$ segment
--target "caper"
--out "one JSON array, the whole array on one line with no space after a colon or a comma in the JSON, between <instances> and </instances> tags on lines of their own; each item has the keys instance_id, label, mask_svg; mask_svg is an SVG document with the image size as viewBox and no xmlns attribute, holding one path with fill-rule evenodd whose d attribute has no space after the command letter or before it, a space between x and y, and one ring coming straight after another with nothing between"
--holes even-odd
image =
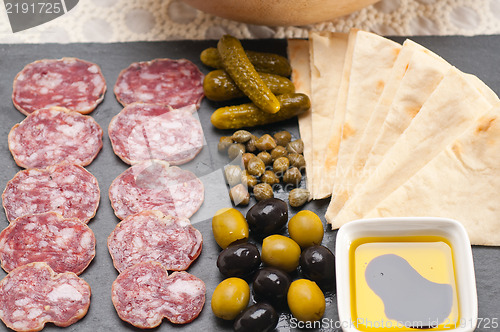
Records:
<instances>
[{"instance_id":1,"label":"caper","mask_svg":"<svg viewBox=\"0 0 500 332\"><path fill-rule=\"evenodd\" d=\"M269 184L265 183L259 183L253 188L253 192L255 197L258 201L261 201L265 199L273 198L274 194L272 188Z\"/></svg>"},{"instance_id":2,"label":"caper","mask_svg":"<svg viewBox=\"0 0 500 332\"><path fill-rule=\"evenodd\" d=\"M237 142L238 143L244 143L248 142L251 138L252 134L249 132L245 130L239 130L234 133L233 133L232 137L233 141Z\"/></svg>"},{"instance_id":3,"label":"caper","mask_svg":"<svg viewBox=\"0 0 500 332\"><path fill-rule=\"evenodd\" d=\"M304 149L304 144L302 140L301 139L297 139L287 144L287 147L286 147L289 153L293 153L302 154Z\"/></svg>"},{"instance_id":4,"label":"caper","mask_svg":"<svg viewBox=\"0 0 500 332\"><path fill-rule=\"evenodd\" d=\"M271 150L271 156L273 161L280 157L286 157L288 154L288 152L285 147L281 146L278 146Z\"/></svg>"},{"instance_id":5,"label":"caper","mask_svg":"<svg viewBox=\"0 0 500 332\"><path fill-rule=\"evenodd\" d=\"M296 188L292 190L291 190L289 194L289 202L292 207L299 207L303 205L308 201L310 194L308 190L306 189L300 188Z\"/></svg>"},{"instance_id":6,"label":"caper","mask_svg":"<svg viewBox=\"0 0 500 332\"><path fill-rule=\"evenodd\" d=\"M219 152L222 153L227 152L229 146L233 144L233 141L231 137L229 136L222 136L220 139L217 147Z\"/></svg>"},{"instance_id":7,"label":"caper","mask_svg":"<svg viewBox=\"0 0 500 332\"><path fill-rule=\"evenodd\" d=\"M248 205L250 200L250 195L247 189L242 183L239 184L230 189L229 194L230 198L235 205Z\"/></svg>"},{"instance_id":8,"label":"caper","mask_svg":"<svg viewBox=\"0 0 500 332\"><path fill-rule=\"evenodd\" d=\"M266 166L271 164L273 160L271 154L265 151L260 152L257 156L259 158L263 161Z\"/></svg>"},{"instance_id":9,"label":"caper","mask_svg":"<svg viewBox=\"0 0 500 332\"><path fill-rule=\"evenodd\" d=\"M242 162L245 169L247 168L248 162L252 157L254 157L256 156L252 153L247 153L249 152L242 154Z\"/></svg>"},{"instance_id":10,"label":"caper","mask_svg":"<svg viewBox=\"0 0 500 332\"><path fill-rule=\"evenodd\" d=\"M265 134L258 139L255 144L258 149L262 151L271 150L277 146L275 141L273 137L268 134Z\"/></svg>"},{"instance_id":11,"label":"caper","mask_svg":"<svg viewBox=\"0 0 500 332\"><path fill-rule=\"evenodd\" d=\"M257 147L255 145L257 138L255 135L251 135L251 136L250 140L247 141L245 145L247 153L248 152L252 152L252 153L257 151Z\"/></svg>"},{"instance_id":12,"label":"caper","mask_svg":"<svg viewBox=\"0 0 500 332\"><path fill-rule=\"evenodd\" d=\"M281 146L286 147L286 146L291 140L291 134L287 131L281 131L279 132L278 132L273 135L276 142L279 146Z\"/></svg>"},{"instance_id":13,"label":"caper","mask_svg":"<svg viewBox=\"0 0 500 332\"><path fill-rule=\"evenodd\" d=\"M296 167L300 170L304 170L303 169L305 166L305 160L302 154L292 153L291 153L287 156L290 162L290 165Z\"/></svg>"},{"instance_id":14,"label":"caper","mask_svg":"<svg viewBox=\"0 0 500 332\"><path fill-rule=\"evenodd\" d=\"M258 181L255 177L248 173L246 170L242 172L241 177L241 183L247 187L248 188L253 188L258 182Z\"/></svg>"},{"instance_id":15,"label":"caper","mask_svg":"<svg viewBox=\"0 0 500 332\"><path fill-rule=\"evenodd\" d=\"M302 178L302 177L301 173L297 167L290 167L285 173L283 177L283 181L290 184L298 185L300 182Z\"/></svg>"},{"instance_id":16,"label":"caper","mask_svg":"<svg viewBox=\"0 0 500 332\"><path fill-rule=\"evenodd\" d=\"M285 173L289 166L289 162L288 158L284 157L279 157L281 158L277 158L273 163L273 171L279 176Z\"/></svg>"},{"instance_id":17,"label":"caper","mask_svg":"<svg viewBox=\"0 0 500 332\"><path fill-rule=\"evenodd\" d=\"M226 182L230 185L228 186L232 187L240 183L241 181L242 169L237 165L229 165L224 168Z\"/></svg>"},{"instance_id":18,"label":"caper","mask_svg":"<svg viewBox=\"0 0 500 332\"><path fill-rule=\"evenodd\" d=\"M232 160L238 157L239 156L243 155L244 152L245 154L245 147L243 144L239 143L232 143L228 148L228 155L231 160Z\"/></svg>"},{"instance_id":19,"label":"caper","mask_svg":"<svg viewBox=\"0 0 500 332\"><path fill-rule=\"evenodd\" d=\"M261 182L266 183L270 185L278 184L280 181L279 179L273 171L268 170L264 172L264 173L261 177Z\"/></svg>"},{"instance_id":20,"label":"caper","mask_svg":"<svg viewBox=\"0 0 500 332\"><path fill-rule=\"evenodd\" d=\"M263 161L260 158L256 157L252 157L248 162L247 166L247 170L249 174L256 176L260 176L264 173L265 169L265 165Z\"/></svg>"}]
</instances>

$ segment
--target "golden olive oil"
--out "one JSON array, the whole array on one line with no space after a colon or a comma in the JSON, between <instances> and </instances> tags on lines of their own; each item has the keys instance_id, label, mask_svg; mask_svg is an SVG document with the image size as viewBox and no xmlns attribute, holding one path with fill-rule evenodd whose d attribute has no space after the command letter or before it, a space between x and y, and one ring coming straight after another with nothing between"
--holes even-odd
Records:
<instances>
[{"instance_id":1,"label":"golden olive oil","mask_svg":"<svg viewBox=\"0 0 500 332\"><path fill-rule=\"evenodd\" d=\"M437 236L415 236L413 237L369 237L358 239L351 244L349 255L350 262L351 306L353 325L362 331L412 331L424 329L435 330L449 330L458 325L460 317L452 247L447 239Z\"/></svg>"}]
</instances>

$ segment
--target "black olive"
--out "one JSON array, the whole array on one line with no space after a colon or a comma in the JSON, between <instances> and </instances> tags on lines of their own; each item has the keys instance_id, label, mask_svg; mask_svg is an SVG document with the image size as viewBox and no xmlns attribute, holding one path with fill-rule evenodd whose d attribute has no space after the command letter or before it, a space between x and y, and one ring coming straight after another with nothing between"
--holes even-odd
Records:
<instances>
[{"instance_id":1,"label":"black olive","mask_svg":"<svg viewBox=\"0 0 500 332\"><path fill-rule=\"evenodd\" d=\"M253 332L257 331L262 332L268 332L273 330L277 325L279 318L278 314L275 310L270 304L266 303L257 303L247 308L236 318L233 326L235 332Z\"/></svg>"},{"instance_id":2,"label":"black olive","mask_svg":"<svg viewBox=\"0 0 500 332\"><path fill-rule=\"evenodd\" d=\"M278 304L282 304L286 301L288 289L291 283L291 277L285 272L279 269L272 267L266 267L257 271L254 277L253 284L253 292L255 297L258 301L265 300L272 303Z\"/></svg>"},{"instance_id":3,"label":"black olive","mask_svg":"<svg viewBox=\"0 0 500 332\"><path fill-rule=\"evenodd\" d=\"M260 254L258 249L253 243L241 243L239 244L234 244L229 246L222 251L220 253L217 260L217 266L222 274L226 277L245 277L257 270L261 262Z\"/></svg>"},{"instance_id":4,"label":"black olive","mask_svg":"<svg viewBox=\"0 0 500 332\"><path fill-rule=\"evenodd\" d=\"M275 198L270 198L260 201L249 209L246 215L247 222L251 231L257 233L254 235L266 236L278 232L288 221L288 204L282 200Z\"/></svg>"},{"instance_id":5,"label":"black olive","mask_svg":"<svg viewBox=\"0 0 500 332\"><path fill-rule=\"evenodd\" d=\"M307 248L302 251L299 262L302 272L305 277L318 283L319 287L328 288L333 287L335 283L335 256L327 247L320 245L315 245Z\"/></svg>"}]
</instances>

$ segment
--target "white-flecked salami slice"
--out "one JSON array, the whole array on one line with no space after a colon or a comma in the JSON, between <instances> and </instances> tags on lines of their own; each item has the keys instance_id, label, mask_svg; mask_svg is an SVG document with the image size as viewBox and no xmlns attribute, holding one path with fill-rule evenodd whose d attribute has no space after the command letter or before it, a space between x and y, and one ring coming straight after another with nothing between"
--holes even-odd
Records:
<instances>
[{"instance_id":1,"label":"white-flecked salami slice","mask_svg":"<svg viewBox=\"0 0 500 332\"><path fill-rule=\"evenodd\" d=\"M172 60L174 59L156 59L151 61L133 63L127 68L120 73L114 88L114 92L118 101L124 106L136 102L140 102L151 103L170 106L175 109L188 108L192 111L197 110L204 95L203 90L203 82L204 76L194 63L185 59Z\"/></svg>"},{"instance_id":2,"label":"white-flecked salami slice","mask_svg":"<svg viewBox=\"0 0 500 332\"><path fill-rule=\"evenodd\" d=\"M98 207L100 198L100 192L97 180L92 174L79 165L57 165L41 169L31 169L20 171L7 184L2 196L2 202L8 220L12 221L21 216L32 214L37 214L52 211L56 212L67 218L76 218L86 223L94 216Z\"/></svg>"},{"instance_id":3,"label":"white-flecked salami slice","mask_svg":"<svg viewBox=\"0 0 500 332\"><path fill-rule=\"evenodd\" d=\"M141 162L130 167L115 179L110 186L109 193L111 204L117 217L123 219L130 215L146 210L158 210L162 212L166 215L170 215L181 218L190 218L202 205L204 198L204 186L200 179L193 173L174 166L170 167L167 162L156 160L150 160Z\"/></svg>"},{"instance_id":4,"label":"white-flecked salami slice","mask_svg":"<svg viewBox=\"0 0 500 332\"><path fill-rule=\"evenodd\" d=\"M127 106L111 120L108 131L114 152L127 164L133 164L144 160L157 159L166 161L173 165L183 164L193 159L201 150L203 146L203 130L201 124L191 113L184 110L174 110L168 106L139 103L135 103Z\"/></svg>"},{"instance_id":5,"label":"white-flecked salami slice","mask_svg":"<svg viewBox=\"0 0 500 332\"><path fill-rule=\"evenodd\" d=\"M46 262L56 273L71 272L78 274L83 272L95 256L95 235L89 227L76 218L67 219L54 212L48 212L43 214L29 215L18 218L0 233L0 259L4 270L8 272L23 265L34 262Z\"/></svg>"},{"instance_id":6,"label":"white-flecked salami slice","mask_svg":"<svg viewBox=\"0 0 500 332\"><path fill-rule=\"evenodd\" d=\"M18 166L25 168L41 168L62 163L85 166L91 163L102 148L102 140L103 132L100 126L92 117L84 115L59 107L35 111L20 123L15 125L11 130L8 136L9 148Z\"/></svg>"},{"instance_id":7,"label":"white-flecked salami slice","mask_svg":"<svg viewBox=\"0 0 500 332\"><path fill-rule=\"evenodd\" d=\"M96 64L75 58L63 58L61 59L49 59L39 60L29 64L20 72L17 75L14 80L12 97L14 105L23 114L28 115L39 109L55 106L64 107L83 114L87 114L93 111L103 99L106 91L106 83L100 69Z\"/></svg>"},{"instance_id":8,"label":"white-flecked salami slice","mask_svg":"<svg viewBox=\"0 0 500 332\"><path fill-rule=\"evenodd\" d=\"M119 223L108 238L108 246L115 268L120 272L135 264L154 260L159 262L168 270L179 271L186 270L200 254L202 249L202 235L197 229L193 227L188 219L164 215L160 210L150 210L129 216Z\"/></svg>"},{"instance_id":9,"label":"white-flecked salami slice","mask_svg":"<svg viewBox=\"0 0 500 332\"><path fill-rule=\"evenodd\" d=\"M112 301L120 318L138 328L153 328L159 325L164 317L174 324L185 324L194 320L200 313L204 305L206 288L202 280L186 272L174 272L169 277L166 270L159 262L145 262L132 266L121 273L113 283L112 288Z\"/></svg>"},{"instance_id":10,"label":"white-flecked salami slice","mask_svg":"<svg viewBox=\"0 0 500 332\"><path fill-rule=\"evenodd\" d=\"M11 271L0 283L0 318L6 326L16 331L41 331L46 323L51 322L60 327L66 327L76 322L86 315L90 304L91 289L89 285L75 274L70 272L57 274L45 263L37 262L24 265Z\"/></svg>"}]
</instances>

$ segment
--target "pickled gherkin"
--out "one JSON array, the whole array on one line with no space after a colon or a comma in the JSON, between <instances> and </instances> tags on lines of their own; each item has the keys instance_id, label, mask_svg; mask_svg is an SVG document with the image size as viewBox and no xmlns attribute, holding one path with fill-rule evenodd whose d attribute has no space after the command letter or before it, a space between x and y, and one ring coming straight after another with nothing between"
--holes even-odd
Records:
<instances>
[{"instance_id":1,"label":"pickled gherkin","mask_svg":"<svg viewBox=\"0 0 500 332\"><path fill-rule=\"evenodd\" d=\"M288 60L284 57L276 54L270 53L258 52L246 50L245 53L258 72L273 74L288 77L290 76L292 70ZM218 50L212 47L203 50L200 56L202 63L210 67L219 69L223 68L222 62L220 58Z\"/></svg>"},{"instance_id":2,"label":"pickled gherkin","mask_svg":"<svg viewBox=\"0 0 500 332\"><path fill-rule=\"evenodd\" d=\"M229 35L225 35L218 41L218 50L224 68L229 75L234 81L238 87L258 108L267 113L274 114L280 110L280 102L263 81L246 55L242 46L239 40Z\"/></svg>"},{"instance_id":3,"label":"pickled gherkin","mask_svg":"<svg viewBox=\"0 0 500 332\"><path fill-rule=\"evenodd\" d=\"M245 95L227 73L223 70L214 70L206 75L203 83L204 93L207 98L214 101L225 101L237 98L244 97ZM277 75L258 72L259 75L264 83L268 86L272 93L276 94L291 93L295 92L295 88L292 82L288 78Z\"/></svg>"},{"instance_id":4,"label":"pickled gherkin","mask_svg":"<svg viewBox=\"0 0 500 332\"><path fill-rule=\"evenodd\" d=\"M237 129L245 127L250 127L282 121L291 118L307 111L310 107L310 101L307 95L299 93L291 93L277 96L278 99L281 105L281 110L274 114L266 113L259 109L255 104L251 103L234 106L223 107L216 110L211 117L211 121L214 126L219 129Z\"/></svg>"}]
</instances>

